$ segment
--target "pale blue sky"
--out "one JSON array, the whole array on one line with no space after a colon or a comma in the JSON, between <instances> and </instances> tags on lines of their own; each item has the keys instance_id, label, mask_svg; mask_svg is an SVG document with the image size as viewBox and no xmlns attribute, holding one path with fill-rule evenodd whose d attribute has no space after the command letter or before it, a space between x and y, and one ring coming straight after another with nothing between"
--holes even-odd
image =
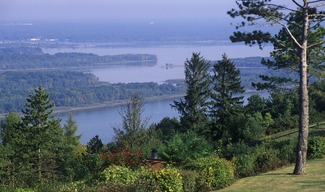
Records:
<instances>
[{"instance_id":1,"label":"pale blue sky","mask_svg":"<svg viewBox=\"0 0 325 192\"><path fill-rule=\"evenodd\" d=\"M0 16L1 20L89 20L98 19L102 20L125 19L139 19L180 18L229 18L226 13L230 9L236 6L234 0L0 0Z\"/></svg>"}]
</instances>

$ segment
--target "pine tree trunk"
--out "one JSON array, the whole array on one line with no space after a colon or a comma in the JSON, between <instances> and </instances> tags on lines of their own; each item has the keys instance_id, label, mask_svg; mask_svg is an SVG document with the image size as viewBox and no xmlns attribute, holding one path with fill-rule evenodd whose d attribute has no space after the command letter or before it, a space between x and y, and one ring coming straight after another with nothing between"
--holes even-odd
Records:
<instances>
[{"instance_id":1,"label":"pine tree trunk","mask_svg":"<svg viewBox=\"0 0 325 192\"><path fill-rule=\"evenodd\" d=\"M300 58L300 96L300 110L299 129L297 149L296 156L296 161L295 168L293 174L300 175L305 175L305 169L307 157L308 141L308 137L309 115L309 106L308 85L307 78L308 74L307 67L307 45L309 20L308 19L308 5L309 4L305 3L304 12L304 24L303 28L304 32L303 36L302 43Z\"/></svg>"}]
</instances>

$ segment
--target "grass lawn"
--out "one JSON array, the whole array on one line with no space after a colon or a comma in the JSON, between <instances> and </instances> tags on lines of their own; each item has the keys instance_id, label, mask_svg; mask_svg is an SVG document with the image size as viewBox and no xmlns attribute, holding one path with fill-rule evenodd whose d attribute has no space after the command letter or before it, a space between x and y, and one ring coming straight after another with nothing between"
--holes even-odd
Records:
<instances>
[{"instance_id":1,"label":"grass lawn","mask_svg":"<svg viewBox=\"0 0 325 192\"><path fill-rule=\"evenodd\" d=\"M311 160L307 162L306 175L300 176L292 175L294 165L289 166L278 170L255 176L240 179L234 183L230 186L220 191L226 192L237 191L243 192L259 191L270 191L283 192L288 191L292 192L299 191L310 191L314 192L321 191L325 191L325 159L317 159L315 160Z\"/></svg>"}]
</instances>

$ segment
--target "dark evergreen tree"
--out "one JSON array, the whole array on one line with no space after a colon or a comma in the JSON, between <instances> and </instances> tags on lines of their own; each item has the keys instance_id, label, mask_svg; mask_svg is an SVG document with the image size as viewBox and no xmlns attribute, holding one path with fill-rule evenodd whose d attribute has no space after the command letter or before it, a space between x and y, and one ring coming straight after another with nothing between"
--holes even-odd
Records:
<instances>
[{"instance_id":1,"label":"dark evergreen tree","mask_svg":"<svg viewBox=\"0 0 325 192\"><path fill-rule=\"evenodd\" d=\"M76 134L78 127L76 123L73 119L73 117L71 113L66 123L63 128L63 146L61 147L60 160L60 168L61 166L60 174L61 172L60 177L64 180L71 181L73 180L82 178L82 176L78 174L81 172L78 170L82 169L82 167L81 163L82 163L83 156L86 152L86 150L84 146L80 144L80 139L81 135Z\"/></svg>"},{"instance_id":2,"label":"dark evergreen tree","mask_svg":"<svg viewBox=\"0 0 325 192\"><path fill-rule=\"evenodd\" d=\"M243 103L243 94L245 90L243 86L241 86L240 71L236 68L234 63L228 59L228 57L224 54L221 61L220 59L213 67L213 90L211 95L211 99L210 114L213 120L211 129L212 135L214 140L221 139L228 140L230 135L232 134L230 130L226 129L228 128L231 122L231 117L238 114L242 111Z\"/></svg>"},{"instance_id":3,"label":"dark evergreen tree","mask_svg":"<svg viewBox=\"0 0 325 192\"><path fill-rule=\"evenodd\" d=\"M20 157L17 163L26 165L25 173L28 173L26 183L29 185L46 182L57 177L58 171L58 166L56 161L59 155L59 149L62 144L63 135L61 126L60 125L60 119L55 119L52 113L54 105L49 96L42 87L38 87L33 94L29 94L26 104L25 110L22 110L23 115L21 124L15 130L18 135L19 133L19 139L15 140L13 147L14 148L20 149L14 152Z\"/></svg>"},{"instance_id":4,"label":"dark evergreen tree","mask_svg":"<svg viewBox=\"0 0 325 192\"><path fill-rule=\"evenodd\" d=\"M97 134L96 136L91 139L90 140L87 144L87 152L91 154L99 154L101 151L104 145L103 145L102 141Z\"/></svg>"},{"instance_id":5,"label":"dark evergreen tree","mask_svg":"<svg viewBox=\"0 0 325 192\"><path fill-rule=\"evenodd\" d=\"M206 113L208 108L208 102L210 95L209 87L211 82L209 72L209 63L198 53L193 53L191 59L187 59L185 63L185 82L187 85L187 89L185 97L184 95L184 100L182 99L179 101L174 101L173 107L179 112L180 116L181 127L181 131L191 130L201 134L206 132L206 127L208 120Z\"/></svg>"},{"instance_id":6,"label":"dark evergreen tree","mask_svg":"<svg viewBox=\"0 0 325 192\"><path fill-rule=\"evenodd\" d=\"M19 168L25 166L17 164L19 157L17 153L20 149L16 147L15 143L21 139L19 133L16 129L21 122L19 114L10 112L4 121L1 122L0 132L0 136L2 145L0 145L1 150L0 154L0 175L1 173L0 179L2 183L6 184L11 187L13 187L17 185L19 181L20 177L20 171L22 170Z\"/></svg>"}]
</instances>

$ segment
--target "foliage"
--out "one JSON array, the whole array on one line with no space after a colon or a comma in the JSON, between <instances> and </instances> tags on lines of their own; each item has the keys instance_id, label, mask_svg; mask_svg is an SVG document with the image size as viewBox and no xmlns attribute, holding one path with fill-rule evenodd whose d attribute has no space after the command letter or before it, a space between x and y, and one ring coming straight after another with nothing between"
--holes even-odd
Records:
<instances>
[{"instance_id":1,"label":"foliage","mask_svg":"<svg viewBox=\"0 0 325 192\"><path fill-rule=\"evenodd\" d=\"M103 146L104 146L101 140L98 135L97 135L90 139L90 140L87 144L87 152L91 154L99 154L102 150Z\"/></svg>"},{"instance_id":2,"label":"foliage","mask_svg":"<svg viewBox=\"0 0 325 192\"><path fill-rule=\"evenodd\" d=\"M264 117L262 115L260 112L257 112L252 115L247 115L247 120L243 129L241 130L244 140L248 142L253 141L262 140L265 136L266 130L275 123L270 114L271 113L266 113Z\"/></svg>"},{"instance_id":3,"label":"foliage","mask_svg":"<svg viewBox=\"0 0 325 192\"><path fill-rule=\"evenodd\" d=\"M83 157L86 152L86 148L82 145L81 145L79 140L81 136L82 135L76 135L77 130L78 128L76 123L73 119L71 113L66 123L64 124L63 129L63 144L60 149L61 152L59 158L59 163L61 168L61 172L60 176L63 180L72 181L82 178L83 175L79 175L79 170L82 169L82 164L81 162Z\"/></svg>"},{"instance_id":4,"label":"foliage","mask_svg":"<svg viewBox=\"0 0 325 192\"><path fill-rule=\"evenodd\" d=\"M122 119L122 123L121 128L115 127L113 129L115 133L115 138L116 142L120 144L122 146L126 146L132 151L141 151L142 147L145 143L147 138L147 133L146 128L148 120L148 119L143 120L141 116L144 109L143 101L138 95L134 95L127 104L125 108L124 108L120 111L120 115Z\"/></svg>"},{"instance_id":5,"label":"foliage","mask_svg":"<svg viewBox=\"0 0 325 192\"><path fill-rule=\"evenodd\" d=\"M188 131L185 133L180 133L176 134L168 141L164 150L161 154L161 157L166 160L170 162L177 162L183 164L196 159L204 157L209 156L213 153L213 149L210 143L206 141L203 137L198 136L194 131Z\"/></svg>"},{"instance_id":6,"label":"foliage","mask_svg":"<svg viewBox=\"0 0 325 192\"><path fill-rule=\"evenodd\" d=\"M29 94L26 104L26 109L22 111L23 115L21 123L17 125L14 132L15 136L11 142L15 157L14 158L14 163L22 166L16 169L20 173L19 177L25 182L31 185L45 182L56 177L58 172L59 172L56 161L59 154L59 150L62 144L63 134L62 128L60 126L60 120L54 118L52 114L53 108L53 104L49 96L42 87L40 87L34 90L35 94Z\"/></svg>"},{"instance_id":7,"label":"foliage","mask_svg":"<svg viewBox=\"0 0 325 192\"><path fill-rule=\"evenodd\" d=\"M211 156L209 157L196 159L189 164L185 167L191 170L197 171L200 176L200 180L199 183L200 187L203 187L208 189L209 190L215 189L219 189L229 185L233 182L235 169L232 163L224 159L215 156Z\"/></svg>"},{"instance_id":8,"label":"foliage","mask_svg":"<svg viewBox=\"0 0 325 192\"><path fill-rule=\"evenodd\" d=\"M308 142L308 152L307 154L309 159L319 158L323 158L325 155L325 137L317 136L310 136Z\"/></svg>"},{"instance_id":9,"label":"foliage","mask_svg":"<svg viewBox=\"0 0 325 192\"><path fill-rule=\"evenodd\" d=\"M139 188L140 186L141 191L156 191L177 192L181 192L182 190L182 176L179 170L176 169L168 166L167 167L159 170L152 171L147 169L143 169L140 173L138 182L137 184Z\"/></svg>"},{"instance_id":10,"label":"foliage","mask_svg":"<svg viewBox=\"0 0 325 192\"><path fill-rule=\"evenodd\" d=\"M108 66L114 64L124 64L149 65L153 65L157 63L157 58L155 55L143 54L136 54L114 55L99 56L94 54L84 53L59 53L52 55L43 53L41 48L25 47L19 48L1 48L0 51L1 56L0 59L0 69L4 70L13 69L21 69L52 68L83 67L104 66Z\"/></svg>"},{"instance_id":11,"label":"foliage","mask_svg":"<svg viewBox=\"0 0 325 192\"><path fill-rule=\"evenodd\" d=\"M106 161L108 165L112 165L123 166L127 167L134 168L141 166L143 158L143 154L142 151L136 151L132 150L132 152L128 146L124 146L122 147L118 147L117 149L104 153L100 155L100 159L103 161Z\"/></svg>"},{"instance_id":12,"label":"foliage","mask_svg":"<svg viewBox=\"0 0 325 192\"><path fill-rule=\"evenodd\" d=\"M102 173L104 178L104 181L106 181L110 183L125 184L127 185L132 184L137 180L137 174L133 171L126 167L119 166L115 165L112 165L105 169L104 169Z\"/></svg>"},{"instance_id":13,"label":"foliage","mask_svg":"<svg viewBox=\"0 0 325 192\"><path fill-rule=\"evenodd\" d=\"M215 64L213 66L213 78L212 87L213 87L210 105L210 115L213 120L211 131L213 139L216 140L223 138L228 134L229 130L227 128L231 119L230 116L237 115L241 112L243 103L243 97L242 95L245 91L244 87L241 86L240 71L236 68L234 63L230 61L225 54L222 56L222 60L220 60Z\"/></svg>"},{"instance_id":14,"label":"foliage","mask_svg":"<svg viewBox=\"0 0 325 192\"><path fill-rule=\"evenodd\" d=\"M183 191L186 192L195 192L202 191L205 189L200 189L197 185L197 181L199 178L199 174L197 172L188 170L181 170L182 179L183 187Z\"/></svg>"},{"instance_id":15,"label":"foliage","mask_svg":"<svg viewBox=\"0 0 325 192\"><path fill-rule=\"evenodd\" d=\"M231 145L228 145L226 149L224 149L223 154L227 159L231 159L234 163L236 167L236 172L235 172L238 177L245 177L269 171L294 162L295 158L296 140L285 140L287 141L271 142L266 142L250 146L246 143L243 142Z\"/></svg>"},{"instance_id":16,"label":"foliage","mask_svg":"<svg viewBox=\"0 0 325 192\"><path fill-rule=\"evenodd\" d=\"M170 83L158 84L153 82L139 83L119 83L113 84L102 82L100 82L96 76L90 73L77 72L77 71L52 70L50 71L23 71L5 72L1 73L1 80L0 89L2 93L0 98L3 102L0 103L0 113L15 111L19 111L24 107L25 95L30 92L36 87L41 86L46 89L57 107L83 106L109 104L117 101L126 100L136 93L140 94L143 97L150 97L174 95L179 95L184 93L185 89L182 84L174 85Z\"/></svg>"},{"instance_id":17,"label":"foliage","mask_svg":"<svg viewBox=\"0 0 325 192\"><path fill-rule=\"evenodd\" d=\"M274 3L270 0L257 0L255 1L236 1L238 9L233 9L227 13L234 18L239 17L244 20L236 28L243 27L247 25L259 25L259 22L266 23L272 25L279 24L281 27L278 34L272 35L269 31L265 32L261 30L256 30L247 33L238 31L230 38L234 42L244 42L249 45L258 44L261 49L263 43L273 43L274 51L270 53L274 60L261 61L270 68L277 69L287 69L297 71L299 75L299 132L296 156L296 165L293 173L299 175L304 175L307 160L309 113L309 95L308 91L309 79L312 74L320 77L324 76L324 67L323 63L324 59L324 43L325 29L321 24L324 20L324 11L320 8L325 6L321 1L314 1L310 0L298 1L293 0L291 5L282 5L280 2ZM291 79L286 79L274 77L264 77L268 80L271 80L271 86L274 81L277 85L287 82ZM289 88L285 84L284 89Z\"/></svg>"},{"instance_id":18,"label":"foliage","mask_svg":"<svg viewBox=\"0 0 325 192\"><path fill-rule=\"evenodd\" d=\"M176 118L164 117L161 121L150 126L149 131L152 129L157 133L159 138L165 143L169 141L180 129L180 123L178 119Z\"/></svg>"},{"instance_id":19,"label":"foliage","mask_svg":"<svg viewBox=\"0 0 325 192\"><path fill-rule=\"evenodd\" d=\"M185 81L187 88L184 98L179 101L174 101L174 104L171 106L178 111L180 115L181 127L181 131L193 130L199 133L206 132L206 125L208 120L206 114L208 106L208 100L210 96L209 88L210 84L209 65L199 53L193 53L191 59L187 59L185 63Z\"/></svg>"}]
</instances>

